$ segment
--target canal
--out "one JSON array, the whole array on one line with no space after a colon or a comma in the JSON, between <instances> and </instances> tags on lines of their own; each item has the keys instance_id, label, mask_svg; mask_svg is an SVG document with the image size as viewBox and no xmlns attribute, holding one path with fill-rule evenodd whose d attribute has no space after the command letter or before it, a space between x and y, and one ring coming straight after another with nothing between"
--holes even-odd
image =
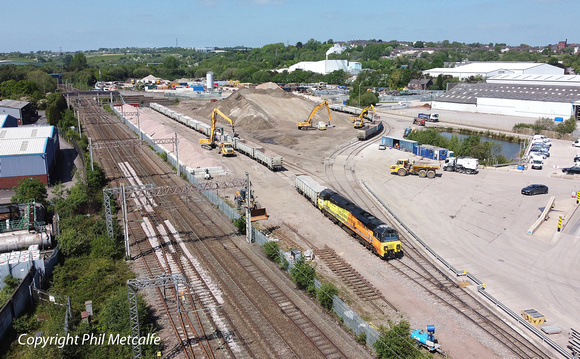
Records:
<instances>
[{"instance_id":1,"label":"canal","mask_svg":"<svg viewBox=\"0 0 580 359\"><path fill-rule=\"evenodd\" d=\"M523 149L523 144L516 142L511 142L480 136L482 142L492 142L496 143L500 145L501 150L499 154L503 156L509 160L517 159L519 155ZM440 132L441 135L448 139L453 135L457 136L461 140L462 140L470 136L470 135L446 132Z\"/></svg>"}]
</instances>

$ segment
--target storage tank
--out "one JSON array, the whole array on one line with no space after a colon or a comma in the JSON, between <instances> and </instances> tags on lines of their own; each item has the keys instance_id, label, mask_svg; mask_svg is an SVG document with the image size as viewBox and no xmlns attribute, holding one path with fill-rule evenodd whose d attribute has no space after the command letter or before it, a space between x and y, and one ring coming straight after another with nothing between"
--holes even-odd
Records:
<instances>
[{"instance_id":1,"label":"storage tank","mask_svg":"<svg viewBox=\"0 0 580 359\"><path fill-rule=\"evenodd\" d=\"M213 90L213 86L214 82L213 72L211 71L210 70L207 74L207 83L206 88L209 92L209 90Z\"/></svg>"}]
</instances>

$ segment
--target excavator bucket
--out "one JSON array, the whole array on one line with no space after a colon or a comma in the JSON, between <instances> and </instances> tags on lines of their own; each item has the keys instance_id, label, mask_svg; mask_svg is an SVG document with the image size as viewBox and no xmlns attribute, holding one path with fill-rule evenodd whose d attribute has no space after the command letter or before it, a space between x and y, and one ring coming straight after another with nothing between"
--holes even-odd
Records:
<instances>
[{"instance_id":1,"label":"excavator bucket","mask_svg":"<svg viewBox=\"0 0 580 359\"><path fill-rule=\"evenodd\" d=\"M259 209L252 209L250 214L252 222L261 220L268 219L269 215L267 213L265 208L261 208Z\"/></svg>"}]
</instances>

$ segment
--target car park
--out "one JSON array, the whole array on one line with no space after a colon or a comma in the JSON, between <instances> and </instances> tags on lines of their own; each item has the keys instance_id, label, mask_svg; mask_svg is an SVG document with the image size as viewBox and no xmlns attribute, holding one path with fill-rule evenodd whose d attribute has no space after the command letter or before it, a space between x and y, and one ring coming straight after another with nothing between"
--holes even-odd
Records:
<instances>
[{"instance_id":1,"label":"car park","mask_svg":"<svg viewBox=\"0 0 580 359\"><path fill-rule=\"evenodd\" d=\"M523 188L522 187L521 193L525 195L548 194L548 186L541 184L532 184L528 186Z\"/></svg>"},{"instance_id":2,"label":"car park","mask_svg":"<svg viewBox=\"0 0 580 359\"><path fill-rule=\"evenodd\" d=\"M562 172L565 174L580 174L580 166L574 166L570 167L562 168Z\"/></svg>"}]
</instances>

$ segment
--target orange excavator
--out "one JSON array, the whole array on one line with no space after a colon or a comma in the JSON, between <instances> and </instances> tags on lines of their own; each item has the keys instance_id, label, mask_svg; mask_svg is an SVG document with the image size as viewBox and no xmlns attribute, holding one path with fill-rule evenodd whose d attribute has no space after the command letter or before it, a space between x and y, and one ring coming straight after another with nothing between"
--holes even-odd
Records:
<instances>
[{"instance_id":1,"label":"orange excavator","mask_svg":"<svg viewBox=\"0 0 580 359\"><path fill-rule=\"evenodd\" d=\"M326 106L328 113L329 117L328 126L330 125L331 117L330 107L329 106L328 101L324 101L315 107L310 114L309 119L305 122L297 122L298 129L305 129L314 128L314 126L312 126L312 120L317 111L323 107L324 106ZM319 130L325 130L327 125L323 122L319 122L318 126L317 126Z\"/></svg>"}]
</instances>

